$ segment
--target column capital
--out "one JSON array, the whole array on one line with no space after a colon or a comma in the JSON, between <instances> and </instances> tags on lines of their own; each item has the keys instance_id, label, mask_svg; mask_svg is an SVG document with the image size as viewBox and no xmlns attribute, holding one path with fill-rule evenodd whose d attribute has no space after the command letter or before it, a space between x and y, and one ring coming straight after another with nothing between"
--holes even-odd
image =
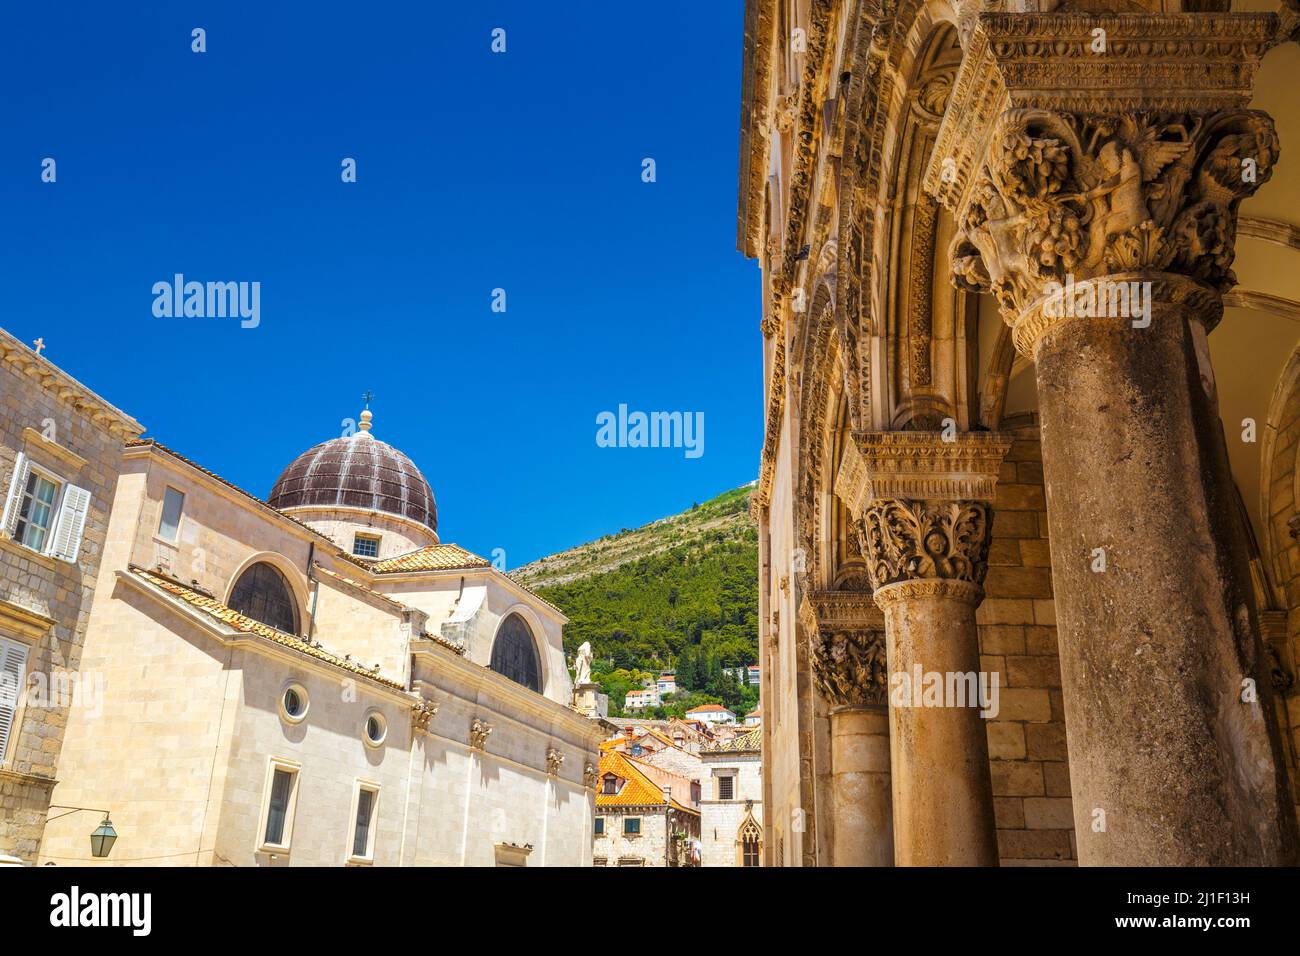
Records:
<instances>
[{"instance_id":1,"label":"column capital","mask_svg":"<svg viewBox=\"0 0 1300 956\"><path fill-rule=\"evenodd\" d=\"M913 501L893 499L871 501L855 524L879 604L882 589L903 582L960 582L959 588L923 587L904 590L906 595L963 597L977 605L981 599L991 538L992 509L988 502L967 500L949 501Z\"/></svg>"},{"instance_id":2,"label":"column capital","mask_svg":"<svg viewBox=\"0 0 1300 956\"><path fill-rule=\"evenodd\" d=\"M957 286L994 295L1022 353L1029 354L1052 318L1076 317L1075 310L1058 308L1078 287L1096 303L1096 282L1123 273L1142 283L1166 274L1165 288L1181 306L1186 298L1211 328L1221 315L1220 294L1232 286L1237 207L1270 177L1279 152L1276 134L1267 114L1247 109L1255 72L1279 25L1273 14L1192 14L1149 15L983 14L974 32L927 172L926 187L955 214L957 233L949 250ZM1129 316L1129 286L1122 289L1124 316ZM1119 304L1119 289L1104 289Z\"/></svg>"},{"instance_id":3,"label":"column capital","mask_svg":"<svg viewBox=\"0 0 1300 956\"><path fill-rule=\"evenodd\" d=\"M957 216L962 212L983 161L997 117L1009 109L1039 109L1078 113L1113 114L1128 112L1207 112L1244 107L1251 101L1258 64L1281 30L1277 16L1270 13L1202 13L1163 14L986 12L979 14L968 40L923 186Z\"/></svg>"},{"instance_id":4,"label":"column capital","mask_svg":"<svg viewBox=\"0 0 1300 956\"><path fill-rule=\"evenodd\" d=\"M835 707L858 708L887 708L887 661L884 616L868 592L826 591L806 593L799 610L802 621L811 634L811 662L814 681L825 698Z\"/></svg>"}]
</instances>

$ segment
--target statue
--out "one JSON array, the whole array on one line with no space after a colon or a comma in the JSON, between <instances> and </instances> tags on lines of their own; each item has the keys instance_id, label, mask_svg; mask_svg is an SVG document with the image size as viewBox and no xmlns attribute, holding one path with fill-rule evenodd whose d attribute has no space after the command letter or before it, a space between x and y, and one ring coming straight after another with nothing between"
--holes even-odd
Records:
<instances>
[{"instance_id":1,"label":"statue","mask_svg":"<svg viewBox=\"0 0 1300 956\"><path fill-rule=\"evenodd\" d=\"M591 672L592 650L589 642L584 642L577 651L575 662L575 685L580 686L591 682Z\"/></svg>"}]
</instances>

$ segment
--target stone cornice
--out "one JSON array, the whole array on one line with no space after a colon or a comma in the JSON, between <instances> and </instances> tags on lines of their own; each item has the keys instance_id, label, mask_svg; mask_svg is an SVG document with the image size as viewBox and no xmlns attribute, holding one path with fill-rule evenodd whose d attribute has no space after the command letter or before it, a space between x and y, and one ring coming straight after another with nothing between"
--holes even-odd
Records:
<instances>
[{"instance_id":1,"label":"stone cornice","mask_svg":"<svg viewBox=\"0 0 1300 956\"><path fill-rule=\"evenodd\" d=\"M769 140L766 118L771 69L772 33L776 16L774 0L747 0L745 5L742 83L741 137L739 170L737 248L744 255L751 258L758 256L763 216L764 188L766 181Z\"/></svg>"},{"instance_id":2,"label":"stone cornice","mask_svg":"<svg viewBox=\"0 0 1300 956\"><path fill-rule=\"evenodd\" d=\"M993 119L1007 108L1028 107L1087 113L1111 113L1127 111L1210 111L1245 106L1251 98L1254 74L1278 27L1274 14L1187 14L982 13L971 36L925 178L924 188L953 212L960 214L991 137ZM1093 52L1094 30L1105 30L1106 52Z\"/></svg>"},{"instance_id":3,"label":"stone cornice","mask_svg":"<svg viewBox=\"0 0 1300 956\"><path fill-rule=\"evenodd\" d=\"M1002 460L1011 445L1011 438L992 432L956 433L951 441L945 441L940 433L918 432L857 432L847 445L834 484L835 492L855 516L860 516L868 502L875 499L960 500L992 501Z\"/></svg>"},{"instance_id":4,"label":"stone cornice","mask_svg":"<svg viewBox=\"0 0 1300 956\"><path fill-rule=\"evenodd\" d=\"M135 438L144 431L144 426L128 415L109 403L5 330L0 329L0 360L35 380L47 392L60 401L88 417L91 421L111 434L123 438Z\"/></svg>"}]
</instances>

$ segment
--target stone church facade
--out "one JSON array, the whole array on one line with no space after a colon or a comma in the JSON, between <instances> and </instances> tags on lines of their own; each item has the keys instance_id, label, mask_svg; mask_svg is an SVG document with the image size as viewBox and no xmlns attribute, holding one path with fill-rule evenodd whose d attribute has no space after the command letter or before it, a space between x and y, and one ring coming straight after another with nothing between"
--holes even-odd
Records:
<instances>
[{"instance_id":1,"label":"stone church facade","mask_svg":"<svg viewBox=\"0 0 1300 956\"><path fill-rule=\"evenodd\" d=\"M1300 170L1279 145L1300 140L1300 23L1273 3L1208 0L748 0L745 12L738 248L761 263L765 436L753 508L760 530L764 865L1277 865L1297 862L1300 582L1297 452L1300 420Z\"/></svg>"},{"instance_id":2,"label":"stone church facade","mask_svg":"<svg viewBox=\"0 0 1300 956\"><path fill-rule=\"evenodd\" d=\"M372 435L368 409L355 432L309 448L284 470L267 501L247 493L170 448L140 436L141 426L3 332L3 487L8 489L0 554L0 858L32 865L433 865L590 866L600 724L576 712L562 644L564 614L477 555L440 540L432 489L408 457ZM119 838L106 859L93 858L89 833L108 814ZM62 679L87 691L64 699L39 690Z\"/></svg>"}]
</instances>

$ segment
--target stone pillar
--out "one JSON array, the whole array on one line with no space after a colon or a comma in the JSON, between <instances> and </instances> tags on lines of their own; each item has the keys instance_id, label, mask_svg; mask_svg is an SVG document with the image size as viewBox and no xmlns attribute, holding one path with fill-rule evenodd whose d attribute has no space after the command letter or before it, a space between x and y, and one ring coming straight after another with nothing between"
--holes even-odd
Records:
<instances>
[{"instance_id":1,"label":"stone pillar","mask_svg":"<svg viewBox=\"0 0 1300 956\"><path fill-rule=\"evenodd\" d=\"M834 815L832 861L835 866L892 866L894 861L889 735L884 619L868 592L814 592L806 597L800 612L810 617L805 624L812 636L811 660L813 679L830 705L832 804Z\"/></svg>"},{"instance_id":2,"label":"stone pillar","mask_svg":"<svg viewBox=\"0 0 1300 956\"><path fill-rule=\"evenodd\" d=\"M955 119L936 147L936 164L947 150L955 176L933 178L935 191L955 212L959 230L951 255L958 282L996 295L1018 350L1036 363L1064 699L1079 858L1085 865L1275 865L1295 860L1296 837L1240 528L1233 518L1234 498L1206 337L1222 316L1222 292L1231 287L1237 206L1268 179L1279 148L1269 117L1243 108L1274 21L1267 15L1088 16L1065 14L981 18L951 111L993 118L985 130ZM1089 40L1099 27L1107 34L1107 55L1090 53Z\"/></svg>"},{"instance_id":3,"label":"stone pillar","mask_svg":"<svg viewBox=\"0 0 1300 956\"><path fill-rule=\"evenodd\" d=\"M889 707L895 862L905 866L995 866L998 856L982 699L975 609L982 599L992 520L991 507L999 466L1011 443L991 433L942 435L918 433L870 433L857 435L845 454L835 487L854 515L878 606L884 611L889 680Z\"/></svg>"}]
</instances>

